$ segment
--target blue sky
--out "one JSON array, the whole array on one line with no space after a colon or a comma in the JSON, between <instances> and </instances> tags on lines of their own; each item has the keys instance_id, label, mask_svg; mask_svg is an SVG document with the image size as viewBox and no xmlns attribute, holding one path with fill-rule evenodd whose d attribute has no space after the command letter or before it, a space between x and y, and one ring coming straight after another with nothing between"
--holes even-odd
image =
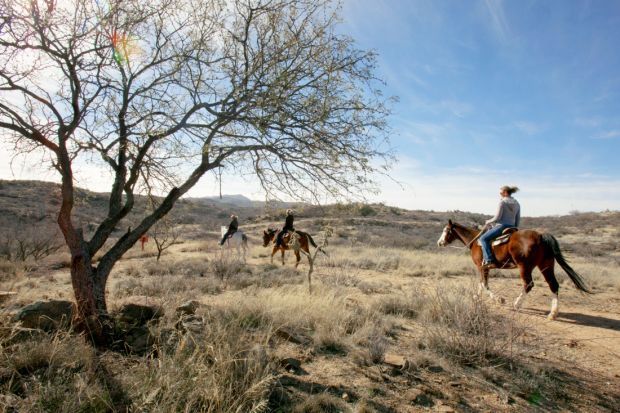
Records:
<instances>
[{"instance_id":1,"label":"blue sky","mask_svg":"<svg viewBox=\"0 0 620 413\"><path fill-rule=\"evenodd\" d=\"M411 209L464 210L491 213L495 210L499 185L516 184L523 190L517 194L525 215L565 214L573 210L620 210L620 41L620 1L608 1L394 0L344 0L340 30L352 36L360 47L378 52L378 73L387 83L385 94L399 96L391 122L394 133L391 140L398 158L390 174L398 183L379 177L382 192L369 199ZM8 149L0 147L0 178L58 180L56 174L36 166L32 156L10 166L7 159ZM78 185L101 191L109 191L110 175L88 164L78 171ZM223 182L226 194L240 193L255 199L265 198L255 181L226 175ZM207 176L190 192L190 196L216 195L219 188L212 176Z\"/></svg>"},{"instance_id":2,"label":"blue sky","mask_svg":"<svg viewBox=\"0 0 620 413\"><path fill-rule=\"evenodd\" d=\"M513 183L522 187L522 196L534 202L530 214L565 213L572 209L620 209L620 194L616 186L620 180L620 41L620 3L608 1L485 1L349 0L344 3L342 31L351 34L362 48L377 50L379 57L379 72L386 81L388 93L399 96L392 124L396 132L392 142L401 160L394 176L406 181L400 203L410 208L463 209L492 210L498 182Z\"/></svg>"}]
</instances>

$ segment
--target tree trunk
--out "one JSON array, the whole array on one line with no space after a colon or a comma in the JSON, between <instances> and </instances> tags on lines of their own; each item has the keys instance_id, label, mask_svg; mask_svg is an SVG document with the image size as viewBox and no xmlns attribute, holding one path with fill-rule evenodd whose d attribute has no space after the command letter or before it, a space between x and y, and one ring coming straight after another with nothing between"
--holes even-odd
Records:
<instances>
[{"instance_id":1,"label":"tree trunk","mask_svg":"<svg viewBox=\"0 0 620 413\"><path fill-rule=\"evenodd\" d=\"M104 344L108 342L110 330L107 321L108 316L106 303L105 290L107 279L107 274L102 274L97 268L92 266L92 260L89 255L85 243L84 247L72 254L71 271L71 278L77 306L77 328L86 332L92 341L96 344Z\"/></svg>"}]
</instances>

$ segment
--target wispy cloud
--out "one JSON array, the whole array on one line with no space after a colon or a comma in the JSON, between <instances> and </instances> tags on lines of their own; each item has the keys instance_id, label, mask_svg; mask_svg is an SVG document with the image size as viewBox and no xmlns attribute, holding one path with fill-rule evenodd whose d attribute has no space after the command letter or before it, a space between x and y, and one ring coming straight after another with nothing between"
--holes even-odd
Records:
<instances>
[{"instance_id":1,"label":"wispy cloud","mask_svg":"<svg viewBox=\"0 0 620 413\"><path fill-rule=\"evenodd\" d=\"M526 216L532 216L566 214L574 210L585 211L620 210L620 182L619 178L589 174L585 176L552 176L532 174L524 174L522 170L517 171L462 167L430 175L417 168L402 168L395 166L394 177L398 180L407 184L403 186L396 185L386 180L381 183L382 193L373 200L412 209L453 210L477 211L490 214L494 212L498 201L496 188L505 184L516 184L523 190L517 195Z\"/></svg>"},{"instance_id":2,"label":"wispy cloud","mask_svg":"<svg viewBox=\"0 0 620 413\"><path fill-rule=\"evenodd\" d=\"M473 106L469 103L456 100L442 100L437 105L440 109L447 110L455 116L460 118L464 118L467 115L473 111Z\"/></svg>"},{"instance_id":3,"label":"wispy cloud","mask_svg":"<svg viewBox=\"0 0 620 413\"><path fill-rule=\"evenodd\" d=\"M616 129L614 130L609 130L602 133L594 136L593 138L596 139L611 139L620 138L620 129Z\"/></svg>"},{"instance_id":4,"label":"wispy cloud","mask_svg":"<svg viewBox=\"0 0 620 413\"><path fill-rule=\"evenodd\" d=\"M510 37L511 33L509 25L505 15L503 4L502 0L484 0L484 3L489 14L491 18L491 24L494 30L498 35L503 42L507 41Z\"/></svg>"},{"instance_id":5,"label":"wispy cloud","mask_svg":"<svg viewBox=\"0 0 620 413\"><path fill-rule=\"evenodd\" d=\"M535 135L541 132L545 129L545 126L534 122L528 121L517 121L513 123L515 127L522 132L528 135Z\"/></svg>"},{"instance_id":6,"label":"wispy cloud","mask_svg":"<svg viewBox=\"0 0 620 413\"><path fill-rule=\"evenodd\" d=\"M603 119L599 117L578 117L573 120L573 121L575 125L582 127L598 127L602 125L603 121Z\"/></svg>"}]
</instances>

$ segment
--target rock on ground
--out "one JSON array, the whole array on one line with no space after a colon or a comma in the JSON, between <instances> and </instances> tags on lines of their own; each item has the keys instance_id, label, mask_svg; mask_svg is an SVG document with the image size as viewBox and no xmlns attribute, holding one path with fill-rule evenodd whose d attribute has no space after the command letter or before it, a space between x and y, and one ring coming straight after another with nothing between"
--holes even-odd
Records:
<instances>
[{"instance_id":1,"label":"rock on ground","mask_svg":"<svg viewBox=\"0 0 620 413\"><path fill-rule=\"evenodd\" d=\"M39 329L47 331L53 331L70 325L75 313L75 307L72 302L63 300L51 300L47 301L38 301L22 308L13 318L13 322L20 322L23 328L30 328Z\"/></svg>"}]
</instances>

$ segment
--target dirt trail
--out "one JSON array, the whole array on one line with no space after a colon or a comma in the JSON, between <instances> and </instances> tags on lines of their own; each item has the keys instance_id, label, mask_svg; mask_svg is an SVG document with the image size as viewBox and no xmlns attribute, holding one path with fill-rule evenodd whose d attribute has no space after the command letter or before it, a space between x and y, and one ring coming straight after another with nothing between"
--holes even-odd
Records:
<instances>
[{"instance_id":1,"label":"dirt trail","mask_svg":"<svg viewBox=\"0 0 620 413\"><path fill-rule=\"evenodd\" d=\"M616 313L601 312L593 311L585 307L576 307L566 308L554 322L546 320L547 309L541 306L531 305L524 308L523 312L529 316L537 335L544 338L548 345L559 348L558 357L575 362L587 369L601 373L617 383L620 388L620 315Z\"/></svg>"}]
</instances>

